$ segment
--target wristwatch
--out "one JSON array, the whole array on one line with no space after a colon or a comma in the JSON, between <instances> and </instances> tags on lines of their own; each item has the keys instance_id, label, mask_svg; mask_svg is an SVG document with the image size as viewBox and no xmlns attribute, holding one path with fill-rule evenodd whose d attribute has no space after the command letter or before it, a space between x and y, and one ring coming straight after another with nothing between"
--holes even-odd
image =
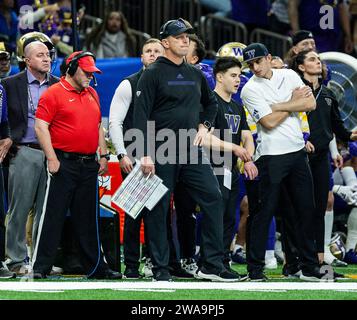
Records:
<instances>
[{"instance_id":1,"label":"wristwatch","mask_svg":"<svg viewBox=\"0 0 357 320\"><path fill-rule=\"evenodd\" d=\"M103 158L104 158L109 161L110 159L110 154L108 153L106 154L100 155L101 160Z\"/></svg>"},{"instance_id":2,"label":"wristwatch","mask_svg":"<svg viewBox=\"0 0 357 320\"><path fill-rule=\"evenodd\" d=\"M118 154L117 157L120 162L125 156L125 154Z\"/></svg>"},{"instance_id":3,"label":"wristwatch","mask_svg":"<svg viewBox=\"0 0 357 320\"><path fill-rule=\"evenodd\" d=\"M206 120L203 122L203 126L208 130L210 130L212 126L211 122L210 122Z\"/></svg>"}]
</instances>

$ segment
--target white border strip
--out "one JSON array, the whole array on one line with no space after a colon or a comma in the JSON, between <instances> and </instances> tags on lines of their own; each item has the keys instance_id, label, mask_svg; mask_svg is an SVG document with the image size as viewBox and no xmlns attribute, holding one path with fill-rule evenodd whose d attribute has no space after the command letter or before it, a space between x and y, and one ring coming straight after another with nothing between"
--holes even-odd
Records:
<instances>
[{"instance_id":1,"label":"white border strip","mask_svg":"<svg viewBox=\"0 0 357 320\"><path fill-rule=\"evenodd\" d=\"M269 282L264 283L246 282L230 283L208 282L200 282L196 283L190 282L112 282L49 282L43 281L14 282L0 282L0 290L15 291L45 291L43 292L70 290L93 290L98 289L121 290L126 290L131 291L135 289L140 290L177 290L181 289L190 290L226 290L249 291L277 291L300 290L321 290L325 291L329 290L340 291L357 291L357 282L349 283L318 283L296 282L279 282L275 283Z\"/></svg>"}]
</instances>

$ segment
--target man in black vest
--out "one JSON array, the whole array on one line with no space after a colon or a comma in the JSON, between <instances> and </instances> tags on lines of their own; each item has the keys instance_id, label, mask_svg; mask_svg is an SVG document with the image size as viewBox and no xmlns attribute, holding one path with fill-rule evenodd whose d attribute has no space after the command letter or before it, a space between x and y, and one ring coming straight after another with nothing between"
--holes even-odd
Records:
<instances>
[{"instance_id":1,"label":"man in black vest","mask_svg":"<svg viewBox=\"0 0 357 320\"><path fill-rule=\"evenodd\" d=\"M134 96L138 81L146 67L155 62L158 57L163 55L164 49L159 39L151 38L146 41L143 45L141 59L143 66L139 71L129 76L120 83L113 97L110 108L109 125L111 139L115 147L123 177L130 173L133 168L133 159L130 159L126 152L127 141L124 141L124 135L127 130L132 128ZM126 214L124 228L124 262L126 266L124 277L133 279L140 277L139 270L140 260L140 236L141 218L134 219Z\"/></svg>"}]
</instances>

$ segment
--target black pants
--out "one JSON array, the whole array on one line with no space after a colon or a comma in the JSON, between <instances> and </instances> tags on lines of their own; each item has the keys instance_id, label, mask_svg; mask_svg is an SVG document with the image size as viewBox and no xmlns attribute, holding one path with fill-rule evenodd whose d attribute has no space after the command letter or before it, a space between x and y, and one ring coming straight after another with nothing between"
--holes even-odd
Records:
<instances>
[{"instance_id":1,"label":"black pants","mask_svg":"<svg viewBox=\"0 0 357 320\"><path fill-rule=\"evenodd\" d=\"M309 272L313 270L318 266L317 253L314 238L314 207L313 184L312 177L305 150L295 152L282 155L266 156L260 157L256 162L260 174L260 178L259 182L253 190L247 186L250 211L247 223L248 230L247 235L247 265L248 272L262 271L264 266L266 243L270 223L273 216L277 211L282 188L284 184L296 213L296 229L299 235L298 244L298 248L300 253L301 267L303 271ZM251 203L256 201L256 205L251 207Z\"/></svg>"},{"instance_id":2,"label":"black pants","mask_svg":"<svg viewBox=\"0 0 357 320\"><path fill-rule=\"evenodd\" d=\"M140 230L142 221L145 217L147 210L145 207L143 210L135 220L130 216L126 214L124 222L124 231L123 244L124 262L127 268L138 269L140 265ZM146 224L144 223L145 244L149 251L149 244L147 238ZM127 174L122 171L122 176L124 180Z\"/></svg>"},{"instance_id":3,"label":"black pants","mask_svg":"<svg viewBox=\"0 0 357 320\"><path fill-rule=\"evenodd\" d=\"M5 259L5 206L4 202L5 196L5 191L3 177L3 173L1 163L0 166L0 262L3 262ZM2 267L0 263L0 268Z\"/></svg>"},{"instance_id":4,"label":"black pants","mask_svg":"<svg viewBox=\"0 0 357 320\"><path fill-rule=\"evenodd\" d=\"M234 233L234 229L236 217L236 211L237 201L239 193L239 177L240 175L238 169L233 169L232 171L231 190L230 190L224 186L224 175L217 175L217 177L222 195L223 201L222 200L223 214L223 234L224 256L223 261L225 265L229 265L230 260L230 248L232 240Z\"/></svg>"},{"instance_id":5,"label":"black pants","mask_svg":"<svg viewBox=\"0 0 357 320\"><path fill-rule=\"evenodd\" d=\"M196 239L196 221L195 212L197 204L191 197L185 186L182 182L176 184L174 192L174 200L176 212L176 222L178 239L180 247L180 259L189 258L193 258L195 253Z\"/></svg>"},{"instance_id":6,"label":"black pants","mask_svg":"<svg viewBox=\"0 0 357 320\"><path fill-rule=\"evenodd\" d=\"M145 208L135 220L130 216L126 214L125 216L124 225L124 262L127 268L138 269L140 265L140 232L143 215L144 217L146 210ZM144 226L145 242L148 250L149 246L147 239L147 234L145 220L144 218Z\"/></svg>"},{"instance_id":7,"label":"black pants","mask_svg":"<svg viewBox=\"0 0 357 320\"><path fill-rule=\"evenodd\" d=\"M104 272L108 267L104 262L100 248L98 218L98 197L97 180L99 164L94 160L80 160L66 159L62 154L56 152L60 163L60 169L56 174L48 178L44 210L41 217L38 233L38 243L34 253L34 272L40 272L48 275L54 262L64 223L69 208L71 214L73 232L78 241L80 249L82 263L87 273L91 274Z\"/></svg>"},{"instance_id":8,"label":"black pants","mask_svg":"<svg viewBox=\"0 0 357 320\"><path fill-rule=\"evenodd\" d=\"M217 180L210 165L208 164L186 164L182 165L174 164L166 164L164 165L156 164L156 174L162 179L165 186L169 188L170 192L166 193L152 211L147 214L145 221L147 226L151 257L153 262L155 272L159 269L167 269L169 261L169 248L167 232L167 216L170 200L170 195L173 191L177 181L182 182L195 202L199 204L203 213L202 226L202 260L204 268L212 272L220 272L223 268L222 260L223 254L223 222L221 206L222 197Z\"/></svg>"},{"instance_id":9,"label":"black pants","mask_svg":"<svg viewBox=\"0 0 357 320\"><path fill-rule=\"evenodd\" d=\"M324 252L325 221L325 214L327 206L328 197L330 181L329 161L328 150L324 151L321 151L313 154L309 154L309 162L313 178L314 185L315 207L314 216L315 220L314 223L317 252L322 253Z\"/></svg>"},{"instance_id":10,"label":"black pants","mask_svg":"<svg viewBox=\"0 0 357 320\"><path fill-rule=\"evenodd\" d=\"M330 177L329 168L330 162L329 164L328 150L309 154L309 163L313 177L315 202L314 217L314 236L317 252L322 253L324 252L325 218L329 188L329 181ZM283 230L284 230L282 239L283 249L286 255L286 260L289 265L295 264L299 259L299 252L297 249L298 236L296 232L292 227L296 222L296 213L290 201L285 201L284 210L286 215L282 221Z\"/></svg>"}]
</instances>

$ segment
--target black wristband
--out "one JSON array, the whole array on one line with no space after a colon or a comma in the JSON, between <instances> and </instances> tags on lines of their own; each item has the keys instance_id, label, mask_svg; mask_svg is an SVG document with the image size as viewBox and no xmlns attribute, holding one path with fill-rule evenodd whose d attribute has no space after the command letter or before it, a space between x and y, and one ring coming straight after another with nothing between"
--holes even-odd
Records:
<instances>
[{"instance_id":1,"label":"black wristband","mask_svg":"<svg viewBox=\"0 0 357 320\"><path fill-rule=\"evenodd\" d=\"M100 155L101 160L103 158L104 158L109 161L110 159L110 154L108 153L106 154Z\"/></svg>"}]
</instances>

